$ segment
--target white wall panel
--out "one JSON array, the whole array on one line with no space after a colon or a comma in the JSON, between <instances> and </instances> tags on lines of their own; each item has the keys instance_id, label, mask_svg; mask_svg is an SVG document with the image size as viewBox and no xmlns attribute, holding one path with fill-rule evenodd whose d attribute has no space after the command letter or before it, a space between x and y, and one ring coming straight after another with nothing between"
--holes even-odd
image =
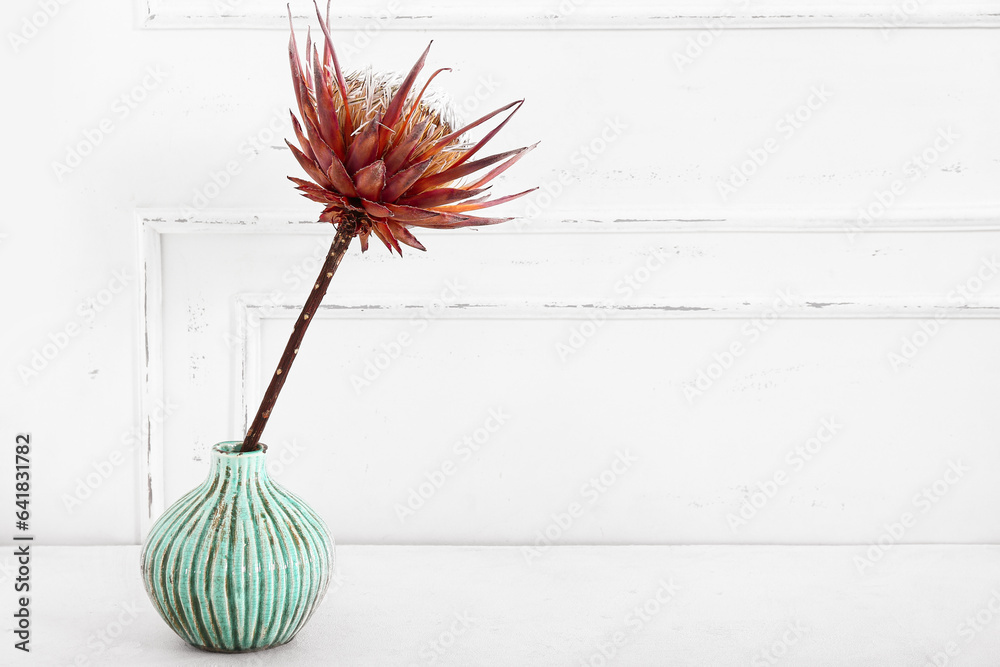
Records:
<instances>
[{"instance_id":1,"label":"white wall panel","mask_svg":"<svg viewBox=\"0 0 1000 667\"><path fill-rule=\"evenodd\" d=\"M958 301L952 291L971 282L1000 248L1000 171L998 2L926 3L908 14L903 3L699 3L587 2L555 21L561 3L414 3L372 29L374 3L351 3L335 32L346 66L405 71L431 38L430 67L455 67L441 82L467 119L521 97L528 102L498 138L498 150L543 140L496 188L510 193L540 183L543 191L506 211L523 218L504 229L421 235L430 251L399 260L378 249L348 256L286 390L264 439L286 456L277 476L320 508L342 542L529 543L622 446L632 447L642 461L561 537L564 542L871 542L906 510L920 519L906 542L996 542L995 480L997 285L989 279ZM0 65L11 90L32 90L25 103L5 106L9 196L0 225L0 273L5 281L3 347L10 351L9 372L0 380L8 435L30 429L39 440L36 502L40 543L135 543L152 515L204 476L206 447L239 435L249 394L265 383L310 273L309 258L329 237L284 178L298 170L283 143L291 100L281 2L164 0L127 4L66 3L38 26L35 0L7 4L9 37ZM392 509L497 402L518 416L413 519L401 525ZM845 424L843 433L737 533L725 521L757 484L783 467L785 453L833 414ZM367 394L356 395L348 381L368 356L412 324L398 317L440 294L451 279L468 290L408 348ZM682 392L782 289L792 290L797 304L700 399L689 403ZM971 470L924 514L912 499L960 458ZM667 264L627 299L614 285L641 267L651 249L666 252ZM555 345L594 315L609 317L583 349L562 363ZM19 373L70 324L80 331L28 380ZM887 356L920 337L935 316L944 318L911 362L895 371ZM418 385L435 368L446 398L437 401ZM719 189L735 172L754 172L724 197ZM261 325L241 336L240 318L257 314ZM292 4L303 28L306 2Z\"/></svg>"},{"instance_id":2,"label":"white wall panel","mask_svg":"<svg viewBox=\"0 0 1000 667\"><path fill-rule=\"evenodd\" d=\"M694 63L680 70L673 59L697 31L518 32L515 48L506 48L510 34L468 31L448 33L436 40L427 66L457 68L440 81L469 118L521 97L528 101L497 141L497 150L543 141L498 187L516 191L537 183L549 189L508 210L533 217L671 217L719 217L719 213L787 210L856 218L859 209L878 205L877 196L902 181L890 210L920 216L935 212L949 219L996 203L994 184L1000 176L1000 131L991 119L997 96L987 77L1000 68L1000 49L991 30L896 30L885 37L877 30L735 30L722 32ZM142 203L170 208L287 208L298 203L284 176L298 169L281 142L290 99L286 58L287 34L278 31L196 32L185 43L188 58L171 61L171 74L156 95L158 121L166 127L184 117L184 125L143 138L143 150L158 156L157 174L170 175L136 183ZM380 32L370 46L344 58L347 67L372 64L391 71L408 68L434 32ZM240 176L218 194L211 179L235 161ZM753 172L735 191L719 192L735 172ZM151 33L165 43L175 33ZM342 30L336 38L349 42L353 33ZM220 34L229 46L220 58ZM813 94L816 88L826 92L825 102ZM937 139L950 130L954 141Z\"/></svg>"},{"instance_id":3,"label":"white wall panel","mask_svg":"<svg viewBox=\"0 0 1000 667\"><path fill-rule=\"evenodd\" d=\"M778 217L727 220L728 228L692 233L689 222L636 221L636 231L624 232L613 222L542 222L530 233L507 229L427 235L432 251L396 260L377 252L347 257L267 430L278 477L319 507L343 541L367 543L531 543L576 501L586 509L559 541L591 543L856 543L871 540L907 510L920 519L904 541L977 543L997 540L999 526L987 517L972 521L976 506L997 501L993 477L998 461L988 405L999 398L995 378L1000 358L988 351L1000 325L1000 284L994 251L1000 232L984 217L972 231L956 232L898 219L892 231L869 232L855 244L830 220L818 231L808 222ZM236 438L256 405L311 280L308 257L322 254L330 235L319 225L283 223L291 217L276 213L254 222L230 214L216 221L172 221L161 211L145 223L163 242L165 393L187 401L163 427L164 486L167 503L199 479L210 441ZM456 443L485 425L492 408L511 418L476 451ZM607 486L586 486L620 455L636 459ZM759 511L739 510L777 475L785 475ZM950 262L935 261L942 247L948 247ZM937 482L932 500L917 497ZM221 264L232 269L213 281ZM429 498L408 502L414 491Z\"/></svg>"}]
</instances>

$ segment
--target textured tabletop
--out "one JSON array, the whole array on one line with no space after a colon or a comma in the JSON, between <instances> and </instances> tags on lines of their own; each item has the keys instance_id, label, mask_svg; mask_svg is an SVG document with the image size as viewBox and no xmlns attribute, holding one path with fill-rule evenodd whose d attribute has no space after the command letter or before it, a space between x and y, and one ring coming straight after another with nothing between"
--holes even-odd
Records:
<instances>
[{"instance_id":1,"label":"textured tabletop","mask_svg":"<svg viewBox=\"0 0 1000 667\"><path fill-rule=\"evenodd\" d=\"M563 546L530 552L518 547L339 546L338 575L322 607L290 645L242 657L201 652L186 645L158 618L139 583L139 547L37 547L33 550L31 655L12 649L10 570L4 571L4 664L77 665L456 665L565 665L569 667L613 665L815 665L858 666L1000 665L1000 546L892 546L875 560L865 547L813 547L757 546L593 547Z\"/></svg>"}]
</instances>

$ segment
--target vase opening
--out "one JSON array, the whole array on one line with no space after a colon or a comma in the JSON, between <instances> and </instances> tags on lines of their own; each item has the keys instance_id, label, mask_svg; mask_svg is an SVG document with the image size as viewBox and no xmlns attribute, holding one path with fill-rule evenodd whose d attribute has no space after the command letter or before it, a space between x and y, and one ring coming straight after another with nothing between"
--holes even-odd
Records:
<instances>
[{"instance_id":1,"label":"vase opening","mask_svg":"<svg viewBox=\"0 0 1000 667\"><path fill-rule=\"evenodd\" d=\"M251 451L247 452L239 452L243 444L243 441L225 441L214 445L212 449L215 454L231 456L247 456L260 455L266 453L267 445L262 443L257 443Z\"/></svg>"}]
</instances>

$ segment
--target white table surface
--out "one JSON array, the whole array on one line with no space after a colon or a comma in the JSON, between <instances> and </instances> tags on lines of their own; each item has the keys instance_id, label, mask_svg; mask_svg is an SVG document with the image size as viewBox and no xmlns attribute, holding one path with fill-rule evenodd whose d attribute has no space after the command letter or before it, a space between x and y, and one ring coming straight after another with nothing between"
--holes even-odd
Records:
<instances>
[{"instance_id":1,"label":"white table surface","mask_svg":"<svg viewBox=\"0 0 1000 667\"><path fill-rule=\"evenodd\" d=\"M2 587L4 642L0 664L73 665L401 665L564 665L568 667L611 665L657 666L662 665L862 665L923 667L951 642L953 657L939 656L937 664L1000 666L1000 546L893 546L876 565L859 574L853 558L864 555L865 547L720 546L631 547L553 547L528 565L519 547L340 546L337 551L339 576L324 603L295 640L285 647L247 655L210 654L191 648L173 634L152 608L140 583L138 547L33 547L32 652L28 656L10 647L14 594L8 572ZM654 601L662 580L676 586L676 593L665 604ZM623 642L608 660L600 652L618 632ZM642 620L633 610L646 604L651 611Z\"/></svg>"}]
</instances>

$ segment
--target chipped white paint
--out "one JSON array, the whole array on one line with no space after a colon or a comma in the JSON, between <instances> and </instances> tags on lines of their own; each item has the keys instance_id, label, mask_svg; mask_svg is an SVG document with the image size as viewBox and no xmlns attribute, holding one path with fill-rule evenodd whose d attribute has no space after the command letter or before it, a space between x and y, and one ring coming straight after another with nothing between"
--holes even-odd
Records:
<instances>
[{"instance_id":1,"label":"chipped white paint","mask_svg":"<svg viewBox=\"0 0 1000 667\"><path fill-rule=\"evenodd\" d=\"M342 30L499 30L617 29L622 30L681 29L862 27L873 28L918 27L992 27L1000 24L1000 5L994 0L948 3L904 3L899 0L880 0L875 2L815 0L749 0L745 1L615 0L510 0L503 2L448 0L362 0L349 3L334 3L333 25ZM283 29L287 24L284 3L267 0L138 0L142 26L154 28L254 28ZM291 3L296 20L305 23L313 16L310 0L295 0Z\"/></svg>"},{"instance_id":2,"label":"chipped white paint","mask_svg":"<svg viewBox=\"0 0 1000 667\"><path fill-rule=\"evenodd\" d=\"M142 503L139 515L140 533L144 538L155 519L163 512L163 444L162 427L153 421L152 414L156 406L163 404L162 297L161 233L136 214L137 253L140 297L138 312L138 357L140 364L138 419L142 439L137 466Z\"/></svg>"},{"instance_id":3,"label":"chipped white paint","mask_svg":"<svg viewBox=\"0 0 1000 667\"><path fill-rule=\"evenodd\" d=\"M742 232L847 233L857 228L857 220L851 212L840 213L824 210L798 210L792 209L746 210L706 209L702 210L663 210L658 216L579 211L515 220L510 224L479 228L470 233L486 235L505 235L571 233L612 233L619 234L660 232L681 233ZM260 214L234 209L215 209L195 215L176 209L141 209L137 213L145 229L161 234L292 234L309 235L326 234L331 227L303 215L300 209L272 209ZM963 207L948 208L891 209L860 233L926 231L931 232L1000 231L1000 207ZM469 230L435 230L432 236L469 235Z\"/></svg>"},{"instance_id":4,"label":"chipped white paint","mask_svg":"<svg viewBox=\"0 0 1000 667\"><path fill-rule=\"evenodd\" d=\"M529 543L548 515L573 499L572 489L594 472L577 460L553 478L549 489L508 507L507 495L559 461L573 461L574 446L600 460L602 447L625 446L576 432L574 442L553 443L551 429L578 413L600 415L606 398L578 396L569 404L553 400L546 419L536 416L499 449L486 468L468 468L434 511L449 517L435 524L399 522L392 508L441 463L443 434L479 418L462 411L453 425L422 423L421 413L434 414L434 403L404 399L414 385L405 368L428 363L440 368L435 385L443 388L470 381L449 360L474 348L438 347L441 340L461 338L473 322L486 347L475 389L488 402L494 377L555 365L561 374L547 377L554 395L574 395L574 370L614 375L604 356L616 348L634 383L622 395L658 394L674 441L715 449L714 437L747 438L746 452L729 452L735 462L697 490L674 478L674 493L656 495L658 480L638 474L618 501L626 515L597 514L582 522L568 541L776 541L809 543L817 538L796 524L812 516L824 526L823 541L864 542L872 512L865 504L878 482L906 498L921 487L879 463L847 483L817 467L800 474L791 490L747 530L733 531L726 520L755 489L740 483L747 465L761 468L749 476L758 482L785 468L784 453L831 413L851 424L831 462L868 446L895 448L891 443L867 444L865 439L888 428L907 434L924 422L893 423L908 398L886 399L885 415L848 416L839 386L867 395L887 381L900 393L921 371L896 371L886 359L900 341L930 322L944 322L950 337L986 341L1000 328L1000 286L989 286L959 304L940 289L977 272L985 250L1000 238L999 214L986 210L957 213L926 211L907 220L897 212L856 247L843 234L850 220L808 211L706 216L708 227L680 212L663 220L539 219L520 231L514 226L427 235L443 247L428 277L414 263L430 255L392 261L378 253L348 258L305 343L308 361L300 362L266 440L280 448L286 440L306 447L305 459L285 472L321 507L346 542L416 542ZM303 250L329 242L330 229L286 211L247 217L231 210L189 219L168 210L139 212L148 234L174 239L161 273L176 298L165 306L162 339L180 354L208 335L216 370L200 388L176 375L170 390L189 396L199 408L174 421L175 438L204 437L205 431L239 438L254 410L286 330L302 302L293 288L280 298L247 289L253 282L281 289L283 272L300 264ZM473 285L435 314L428 333L387 369L378 370L374 388L350 391L350 380L400 334L413 331L409 323L450 277ZM983 458L983 423L963 422L962 441L925 439L912 444L924 454L912 463L931 476L949 455ZM594 276L595 270L615 278L636 267L646 248L660 248L668 257L664 275L625 300ZM167 466L151 460L147 468L162 470L173 486L153 483L169 502L200 469L175 441ZM678 453L637 421L621 435L661 472ZM736 342L752 349L735 369L688 401L683 391ZM254 276L208 274L186 256L211 256L223 264L231 251L252 258L261 252ZM742 328L767 313L783 283L793 296L781 310L778 327L754 349ZM908 540L992 540L992 527L955 523L914 533ZM735 427L794 404L794 411L770 426L772 436ZM937 373L940 355L964 365L962 352L945 338L923 354ZM683 418L684 406L706 412L707 424L736 420L713 437ZM206 305L205 331L190 332L183 315L193 300ZM459 497L474 485L482 528L461 528L470 517ZM659 358L662 377L637 371L664 344L684 354ZM992 503L993 488L972 476L964 497ZM490 245L490 266L465 261L459 248L476 248ZM934 264L926 258L941 245L970 260ZM600 255L548 252L548 248L584 242ZM794 348L814 346L829 335L828 353L813 357ZM512 393L503 405L521 415L532 408ZM540 295L534 276L561 277ZM210 414L228 392L232 414ZM574 335L584 342L560 357L558 342L575 347ZM598 335L577 333L590 323L601 323ZM342 412L333 433L328 405ZM842 482L855 489L856 498L835 491ZM415 424L413 433L400 439L400 424ZM858 350L838 344L837 336L863 345ZM970 401L991 387L967 388ZM335 451L333 468L317 450ZM235 344L227 355L220 341L228 336ZM822 279L830 271L844 274L834 282ZM658 516L672 517L666 533Z\"/></svg>"}]
</instances>

